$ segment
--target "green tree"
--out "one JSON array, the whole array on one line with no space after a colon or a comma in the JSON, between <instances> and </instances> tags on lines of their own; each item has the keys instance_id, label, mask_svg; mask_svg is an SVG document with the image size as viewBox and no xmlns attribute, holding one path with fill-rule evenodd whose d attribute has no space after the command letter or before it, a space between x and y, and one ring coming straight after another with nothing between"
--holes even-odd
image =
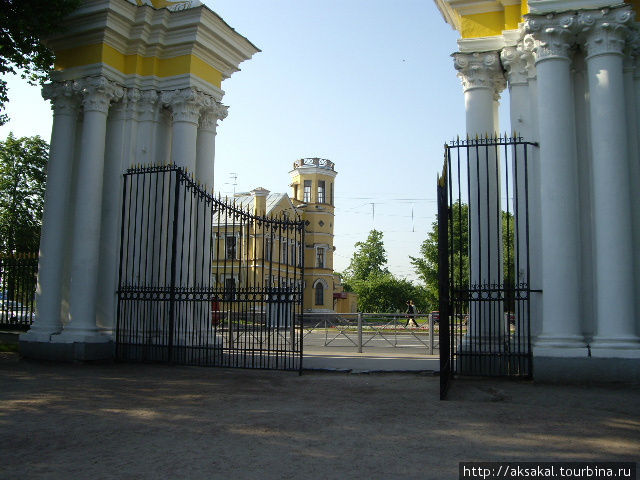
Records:
<instances>
[{"instance_id":1,"label":"green tree","mask_svg":"<svg viewBox=\"0 0 640 480\"><path fill-rule=\"evenodd\" d=\"M389 273L383 274L375 274L364 280L357 280L352 283L353 290L358 296L358 306L360 311L384 313L403 312L407 309L406 301L410 299L414 301L419 312L425 312L429 310L430 306L426 299L426 293L424 287L416 285L406 279L400 279Z\"/></svg>"},{"instance_id":2,"label":"green tree","mask_svg":"<svg viewBox=\"0 0 640 480\"><path fill-rule=\"evenodd\" d=\"M361 312L388 312L406 311L406 300L413 299L419 312L428 311L430 306L427 301L425 288L417 285L406 279L400 279L391 274L387 267L387 259L383 241L383 233L375 229L370 231L367 240L355 244L356 251L353 255L349 266L345 272L341 274L345 290L352 291L358 295L358 307Z\"/></svg>"},{"instance_id":3,"label":"green tree","mask_svg":"<svg viewBox=\"0 0 640 480\"><path fill-rule=\"evenodd\" d=\"M438 224L437 219L432 225L432 229L427 235L420 247L420 257L409 257L415 272L424 284L428 301L435 307L438 303ZM454 276L456 285L469 285L469 273L468 250L469 242L468 231L468 204L458 202L453 206L452 211L454 266L455 264Z\"/></svg>"},{"instance_id":4,"label":"green tree","mask_svg":"<svg viewBox=\"0 0 640 480\"><path fill-rule=\"evenodd\" d=\"M452 238L453 242L454 285L469 286L470 276L470 264L468 255L469 249L469 233L468 222L469 210L467 204L459 202L453 205L451 212L453 232ZM428 300L435 306L438 302L438 220L432 224L432 228L420 248L420 257L410 257L415 272L424 283ZM515 231L513 214L502 211L503 276L505 285L508 289L514 286L515 272L514 259ZM507 308L513 304L513 298L507 293Z\"/></svg>"},{"instance_id":5,"label":"green tree","mask_svg":"<svg viewBox=\"0 0 640 480\"><path fill-rule=\"evenodd\" d=\"M0 141L0 250L5 253L20 253L37 251L39 244L46 178L46 168L49 146L40 136L16 138L10 133L5 141Z\"/></svg>"},{"instance_id":6,"label":"green tree","mask_svg":"<svg viewBox=\"0 0 640 480\"><path fill-rule=\"evenodd\" d=\"M357 242L355 245L356 250L353 255L349 266L343 274L348 284L358 280L365 280L373 275L377 275L388 274L386 253L382 239L383 233L375 229L370 231L366 242Z\"/></svg>"},{"instance_id":7,"label":"green tree","mask_svg":"<svg viewBox=\"0 0 640 480\"><path fill-rule=\"evenodd\" d=\"M26 79L32 84L43 83L49 79L49 73L53 67L54 57L53 52L47 48L41 43L41 39L62 30L62 19L78 7L80 0L0 0L0 76L4 77L9 73L15 74L21 70L21 76ZM8 121L7 113L2 113L8 100L7 82L0 78L0 126Z\"/></svg>"}]
</instances>

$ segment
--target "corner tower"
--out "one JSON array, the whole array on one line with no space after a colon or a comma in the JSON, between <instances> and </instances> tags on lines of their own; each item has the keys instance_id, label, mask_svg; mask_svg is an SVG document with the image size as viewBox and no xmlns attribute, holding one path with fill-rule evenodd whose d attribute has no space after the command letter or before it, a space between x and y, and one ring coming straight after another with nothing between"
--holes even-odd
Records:
<instances>
[{"instance_id":1,"label":"corner tower","mask_svg":"<svg viewBox=\"0 0 640 480\"><path fill-rule=\"evenodd\" d=\"M334 230L334 184L337 173L334 168L334 163L328 160L319 158L303 158L294 162L293 169L290 173L292 177L292 201L299 210L306 225L305 234L304 258L305 264L304 283L304 312L333 312L334 279L333 274Z\"/></svg>"}]
</instances>

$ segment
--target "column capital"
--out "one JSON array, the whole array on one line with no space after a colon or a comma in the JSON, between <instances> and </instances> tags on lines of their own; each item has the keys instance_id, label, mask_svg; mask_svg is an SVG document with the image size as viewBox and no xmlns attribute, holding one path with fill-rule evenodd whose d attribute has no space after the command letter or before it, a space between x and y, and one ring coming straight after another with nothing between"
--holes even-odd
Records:
<instances>
[{"instance_id":1,"label":"column capital","mask_svg":"<svg viewBox=\"0 0 640 480\"><path fill-rule=\"evenodd\" d=\"M201 129L210 130L215 131L218 120L224 120L228 113L228 107L224 105L212 98L211 97L206 106L202 108L199 125Z\"/></svg>"},{"instance_id":2,"label":"column capital","mask_svg":"<svg viewBox=\"0 0 640 480\"><path fill-rule=\"evenodd\" d=\"M461 80L465 92L472 89L479 88L492 89L495 96L499 96L499 93L506 87L506 83L499 56L498 51L492 51L488 52L482 52L464 53L458 52L453 54L455 68L458 72L458 76Z\"/></svg>"},{"instance_id":3,"label":"column capital","mask_svg":"<svg viewBox=\"0 0 640 480\"><path fill-rule=\"evenodd\" d=\"M124 89L115 83L103 77L89 77L76 81L75 86L76 90L82 95L82 102L85 112L92 111L96 111L104 113L108 113L109 107L112 100L121 98L124 94Z\"/></svg>"},{"instance_id":4,"label":"column capital","mask_svg":"<svg viewBox=\"0 0 640 480\"><path fill-rule=\"evenodd\" d=\"M584 41L586 47L587 59L598 55L611 54L623 55L629 33L629 28L633 22L635 14L629 5L618 8L610 9L606 8L598 10L582 11L577 14L577 19Z\"/></svg>"},{"instance_id":5,"label":"column capital","mask_svg":"<svg viewBox=\"0 0 640 480\"><path fill-rule=\"evenodd\" d=\"M201 110L203 108L205 101L204 95L198 91L192 88L186 88L177 90L162 92L162 103L168 106L172 112L172 117L174 122L185 122L198 124Z\"/></svg>"},{"instance_id":6,"label":"column capital","mask_svg":"<svg viewBox=\"0 0 640 480\"><path fill-rule=\"evenodd\" d=\"M533 63L533 57L532 52L526 50L522 44L519 45L506 47L501 51L500 56L502 64L505 70L507 79L510 85L527 85L529 79L532 75L531 70L533 70L533 76L535 76L535 66Z\"/></svg>"},{"instance_id":7,"label":"column capital","mask_svg":"<svg viewBox=\"0 0 640 480\"><path fill-rule=\"evenodd\" d=\"M574 43L578 27L576 17L573 13L563 13L561 14L535 15L531 14L525 15L525 36L523 42L530 47L535 55L536 63L548 59L561 59L570 60L571 50Z\"/></svg>"},{"instance_id":8,"label":"column capital","mask_svg":"<svg viewBox=\"0 0 640 480\"><path fill-rule=\"evenodd\" d=\"M44 85L41 92L43 98L51 101L51 107L54 115L73 115L77 113L80 104L80 100L75 91L73 81L66 81L62 82L54 82Z\"/></svg>"},{"instance_id":9,"label":"column capital","mask_svg":"<svg viewBox=\"0 0 640 480\"><path fill-rule=\"evenodd\" d=\"M136 110L138 114L138 121L155 121L157 117L160 105L161 105L160 96L156 90L144 90L131 93L136 102Z\"/></svg>"}]
</instances>

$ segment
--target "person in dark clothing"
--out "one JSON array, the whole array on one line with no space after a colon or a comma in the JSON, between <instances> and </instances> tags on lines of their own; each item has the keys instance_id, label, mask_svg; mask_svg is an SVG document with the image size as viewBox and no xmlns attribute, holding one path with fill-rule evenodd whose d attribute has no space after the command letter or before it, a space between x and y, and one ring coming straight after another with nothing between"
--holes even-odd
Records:
<instances>
[{"instance_id":1,"label":"person in dark clothing","mask_svg":"<svg viewBox=\"0 0 640 480\"><path fill-rule=\"evenodd\" d=\"M405 328L409 326L415 327L419 327L416 321L415 320L416 309L413 300L409 300L405 303L407 303L407 323L405 324Z\"/></svg>"}]
</instances>

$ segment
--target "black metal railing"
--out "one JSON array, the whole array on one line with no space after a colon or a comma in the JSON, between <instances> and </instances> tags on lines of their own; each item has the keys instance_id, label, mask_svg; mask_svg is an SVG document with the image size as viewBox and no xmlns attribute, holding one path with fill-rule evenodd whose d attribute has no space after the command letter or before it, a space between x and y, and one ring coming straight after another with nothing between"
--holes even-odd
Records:
<instances>
[{"instance_id":1,"label":"black metal railing","mask_svg":"<svg viewBox=\"0 0 640 480\"><path fill-rule=\"evenodd\" d=\"M302 368L302 319L304 224L288 203L274 216L264 216L264 205L255 205L262 200L247 195L224 201L203 190L181 168L170 166L129 169L124 176L120 278L116 336L116 355L118 359L130 361L156 361L196 365L295 370Z\"/></svg>"},{"instance_id":2,"label":"black metal railing","mask_svg":"<svg viewBox=\"0 0 640 480\"><path fill-rule=\"evenodd\" d=\"M445 162L443 174L438 181L441 333L441 397L445 397L449 378L455 374L499 376L530 376L532 372L530 309L531 280L529 217L531 197L529 190L529 165L531 161L531 150L537 146L518 137L504 137L457 140L445 146Z\"/></svg>"},{"instance_id":3,"label":"black metal railing","mask_svg":"<svg viewBox=\"0 0 640 480\"><path fill-rule=\"evenodd\" d=\"M36 253L21 253L16 254L0 254L0 330L28 330L33 323L35 306L34 301L37 277L38 258Z\"/></svg>"}]
</instances>

